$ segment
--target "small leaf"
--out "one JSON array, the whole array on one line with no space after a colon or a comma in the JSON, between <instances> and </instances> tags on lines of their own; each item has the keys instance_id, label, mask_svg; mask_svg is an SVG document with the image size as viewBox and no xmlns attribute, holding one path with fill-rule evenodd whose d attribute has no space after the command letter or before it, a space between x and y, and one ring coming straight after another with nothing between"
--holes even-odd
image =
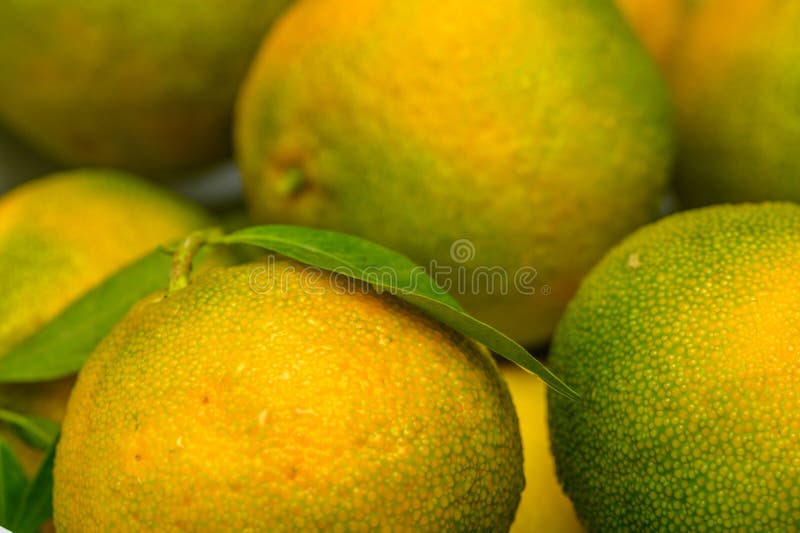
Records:
<instances>
[{"instance_id":1,"label":"small leaf","mask_svg":"<svg viewBox=\"0 0 800 533\"><path fill-rule=\"evenodd\" d=\"M59 431L59 425L55 422L44 418L28 415L24 415L3 409L0 409L0 419L10 425L19 436L22 439L30 445L41 450L46 450L52 443Z\"/></svg>"},{"instance_id":2,"label":"small leaf","mask_svg":"<svg viewBox=\"0 0 800 533\"><path fill-rule=\"evenodd\" d=\"M465 313L440 302L414 293L397 293L398 297L416 306L438 320L464 335L480 342L495 353L511 361L536 375L555 391L569 398L576 399L580 397L577 393L524 348L501 332Z\"/></svg>"},{"instance_id":3,"label":"small leaf","mask_svg":"<svg viewBox=\"0 0 800 533\"><path fill-rule=\"evenodd\" d=\"M34 334L12 348L0 358L0 382L33 382L50 380L76 373L101 339L125 314L132 305L143 297L167 286L171 257L163 251L157 250L125 267L85 294L57 317Z\"/></svg>"},{"instance_id":4,"label":"small leaf","mask_svg":"<svg viewBox=\"0 0 800 533\"><path fill-rule=\"evenodd\" d=\"M36 533L42 524L52 516L53 471L55 452L58 440L58 434L50 445L37 473L25 489L19 506L12 522L11 530L15 533Z\"/></svg>"},{"instance_id":5,"label":"small leaf","mask_svg":"<svg viewBox=\"0 0 800 533\"><path fill-rule=\"evenodd\" d=\"M247 228L211 240L215 243L255 245L310 265L318 267L368 282L378 289L393 294L415 306L459 332L480 342L499 355L536 374L553 389L571 398L577 398L578 394L561 380L521 346L511 339L490 326L468 315L454 299L436 285L425 272L423 268L404 256L367 240L334 232L293 226L270 225Z\"/></svg>"},{"instance_id":6,"label":"small leaf","mask_svg":"<svg viewBox=\"0 0 800 533\"><path fill-rule=\"evenodd\" d=\"M271 225L246 228L210 241L231 244L249 244L279 253L307 264L366 281L380 289L391 290L401 288L442 302L456 309L463 310L456 300L432 281L423 268L404 256L367 240L339 233L296 226Z\"/></svg>"},{"instance_id":7,"label":"small leaf","mask_svg":"<svg viewBox=\"0 0 800 533\"><path fill-rule=\"evenodd\" d=\"M27 485L27 480L21 466L10 447L4 439L0 438L0 525L9 528L12 524L13 513L18 509Z\"/></svg>"}]
</instances>

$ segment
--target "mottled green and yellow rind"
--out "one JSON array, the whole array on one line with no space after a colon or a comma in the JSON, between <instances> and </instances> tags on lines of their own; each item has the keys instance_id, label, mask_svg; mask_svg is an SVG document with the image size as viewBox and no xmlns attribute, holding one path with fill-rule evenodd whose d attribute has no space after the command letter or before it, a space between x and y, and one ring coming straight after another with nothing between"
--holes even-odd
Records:
<instances>
[{"instance_id":1,"label":"mottled green and yellow rind","mask_svg":"<svg viewBox=\"0 0 800 533\"><path fill-rule=\"evenodd\" d=\"M614 0L617 6L631 25L646 48L656 62L664 72L668 72L675 49L681 40L689 18L697 8L708 0Z\"/></svg>"},{"instance_id":2,"label":"mottled green and yellow rind","mask_svg":"<svg viewBox=\"0 0 800 533\"><path fill-rule=\"evenodd\" d=\"M796 156L800 142L800 36L800 3L792 0L709 0L697 12L684 32L683 42L677 51L669 77L674 88L679 129L679 153L676 176L676 188L683 203L689 207L714 203L771 200L800 201L800 159Z\"/></svg>"},{"instance_id":3,"label":"mottled green and yellow rind","mask_svg":"<svg viewBox=\"0 0 800 533\"><path fill-rule=\"evenodd\" d=\"M348 291L331 275L310 272L298 262L253 263L198 275L187 288L141 301L104 339L82 370L70 402L55 460L54 517L58 531L315 531L477 531L508 530L524 484L519 429L510 394L488 352L389 294L378 294L358 281Z\"/></svg>"},{"instance_id":4,"label":"mottled green and yellow rind","mask_svg":"<svg viewBox=\"0 0 800 533\"><path fill-rule=\"evenodd\" d=\"M117 172L102 170L76 170L51 175L28 182L0 197L0 336L0 358L13 345L32 334L56 316L72 302L118 269L162 244L168 244L193 230L212 225L213 221L202 209L138 178ZM0 407L61 421L73 378L67 378L49 383L0 386ZM29 475L34 472L40 455L15 442L17 453L23 454L23 463Z\"/></svg>"},{"instance_id":5,"label":"mottled green and yellow rind","mask_svg":"<svg viewBox=\"0 0 800 533\"><path fill-rule=\"evenodd\" d=\"M362 236L405 253L426 267L451 269L451 276L436 275L474 315L527 344L548 338L558 316L581 277L608 247L656 213L671 153L670 118L664 90L655 69L611 5L583 0L567 7L553 0L449 1L436 2L360 0L353 2L323 0L297 3L288 10L265 41L246 82L238 104L237 147L247 198L255 218L329 228ZM451 259L451 245L460 238L471 241L475 256L463 263ZM487 287L487 268L501 269L508 284L507 295ZM535 279L522 284L536 294L523 294L514 288L514 277L535 273ZM458 287L459 273L467 283Z\"/></svg>"},{"instance_id":6,"label":"mottled green and yellow rind","mask_svg":"<svg viewBox=\"0 0 800 533\"><path fill-rule=\"evenodd\" d=\"M580 401L569 401L556 394L549 395L551 437L558 474L580 517L592 531L792 531L800 528L800 401L798 356L800 344L800 207L789 203L713 207L679 214L640 230L607 255L586 278L556 331L550 359L552 369L582 395Z\"/></svg>"},{"instance_id":7,"label":"mottled green and yellow rind","mask_svg":"<svg viewBox=\"0 0 800 533\"><path fill-rule=\"evenodd\" d=\"M96 170L77 170L53 175L29 182L0 197L0 295L0 354L47 322L70 302L122 266L162 244L167 244L195 229L212 224L212 219L201 209L159 188L131 176L112 171Z\"/></svg>"}]
</instances>

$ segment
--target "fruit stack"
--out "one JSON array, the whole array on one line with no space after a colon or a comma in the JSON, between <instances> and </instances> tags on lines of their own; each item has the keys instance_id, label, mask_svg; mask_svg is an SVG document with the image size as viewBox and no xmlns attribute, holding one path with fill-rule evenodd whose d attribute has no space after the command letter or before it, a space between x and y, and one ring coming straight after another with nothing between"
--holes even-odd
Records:
<instances>
[{"instance_id":1,"label":"fruit stack","mask_svg":"<svg viewBox=\"0 0 800 533\"><path fill-rule=\"evenodd\" d=\"M800 33L800 5L790 0L494 0L239 0L195 2L13 0L0 3L0 523L10 531L531 531L800 531L800 156Z\"/></svg>"}]
</instances>

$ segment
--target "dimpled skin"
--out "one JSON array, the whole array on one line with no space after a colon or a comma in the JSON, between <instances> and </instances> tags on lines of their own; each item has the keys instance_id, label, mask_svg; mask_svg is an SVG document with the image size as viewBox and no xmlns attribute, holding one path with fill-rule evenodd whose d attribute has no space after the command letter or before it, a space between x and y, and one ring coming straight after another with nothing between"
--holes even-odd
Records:
<instances>
[{"instance_id":1,"label":"dimpled skin","mask_svg":"<svg viewBox=\"0 0 800 533\"><path fill-rule=\"evenodd\" d=\"M323 227L365 237L402 252L426 267L473 314L527 345L547 340L559 315L583 275L608 247L656 214L671 153L670 118L664 89L655 69L620 16L607 2L580 0L566 4L557 0L446 0L435 2L419 0L301 0L290 7L267 38L246 80L237 105L236 148L250 210L256 219ZM460 238L469 240L474 253L452 254L451 245Z\"/></svg>"},{"instance_id":2,"label":"dimpled skin","mask_svg":"<svg viewBox=\"0 0 800 533\"><path fill-rule=\"evenodd\" d=\"M794 531L800 527L800 391L800 206L779 203L713 207L678 214L640 230L607 255L585 280L558 327L550 359L553 370L583 396L572 403L550 394L549 421L558 474L577 511L591 531Z\"/></svg>"},{"instance_id":3,"label":"dimpled skin","mask_svg":"<svg viewBox=\"0 0 800 533\"><path fill-rule=\"evenodd\" d=\"M106 170L76 170L51 175L29 182L0 197L0 295L0 354L50 320L69 303L125 264L163 244L167 244L191 231L212 224L211 218L201 209L162 189L129 175Z\"/></svg>"},{"instance_id":4,"label":"dimpled skin","mask_svg":"<svg viewBox=\"0 0 800 533\"><path fill-rule=\"evenodd\" d=\"M800 202L800 162L796 155L800 139L800 107L797 96L800 91L800 3L794 0L707 0L691 19L684 32L669 75L674 91L678 123L679 155L676 167L676 189L681 200L688 207L715 203L772 200Z\"/></svg>"},{"instance_id":5,"label":"dimpled skin","mask_svg":"<svg viewBox=\"0 0 800 533\"><path fill-rule=\"evenodd\" d=\"M191 231L211 224L212 220L204 211L140 179L116 172L97 170L76 170L51 175L28 182L0 197L0 335L0 357L11 347L46 324L77 298L115 271L136 258ZM0 407L60 420L74 378L68 378L50 383L0 386ZM35 469L40 455L19 446L17 451L25 456L24 465L29 474Z\"/></svg>"},{"instance_id":6,"label":"dimpled skin","mask_svg":"<svg viewBox=\"0 0 800 533\"><path fill-rule=\"evenodd\" d=\"M101 165L146 173L167 173L213 163L230 153L230 121L235 94L263 35L288 0L172 0L165 2L158 0L86 0L66 2L59 0L3 0L0 4L0 120L42 150L72 166Z\"/></svg>"},{"instance_id":7,"label":"dimpled skin","mask_svg":"<svg viewBox=\"0 0 800 533\"><path fill-rule=\"evenodd\" d=\"M142 301L116 326L83 367L67 409L54 472L54 517L57 530L260 531L506 531L512 521L524 482L519 427L509 392L489 354L475 344L388 294L378 295L359 282L332 284L330 275L283 261L212 270L195 278L186 289Z\"/></svg>"}]
</instances>

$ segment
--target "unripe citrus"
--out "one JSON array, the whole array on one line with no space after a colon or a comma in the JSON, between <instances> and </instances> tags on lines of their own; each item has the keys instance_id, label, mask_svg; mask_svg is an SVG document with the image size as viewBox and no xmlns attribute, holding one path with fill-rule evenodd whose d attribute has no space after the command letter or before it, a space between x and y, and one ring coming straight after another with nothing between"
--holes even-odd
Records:
<instances>
[{"instance_id":1,"label":"unripe citrus","mask_svg":"<svg viewBox=\"0 0 800 533\"><path fill-rule=\"evenodd\" d=\"M558 474L577 511L591 531L792 531L800 528L800 365L800 206L792 204L749 204L737 206L719 206L677 214L636 232L605 257L583 283L556 330L550 361L554 371L581 394L580 401L568 401L550 394L549 418Z\"/></svg>"}]
</instances>

